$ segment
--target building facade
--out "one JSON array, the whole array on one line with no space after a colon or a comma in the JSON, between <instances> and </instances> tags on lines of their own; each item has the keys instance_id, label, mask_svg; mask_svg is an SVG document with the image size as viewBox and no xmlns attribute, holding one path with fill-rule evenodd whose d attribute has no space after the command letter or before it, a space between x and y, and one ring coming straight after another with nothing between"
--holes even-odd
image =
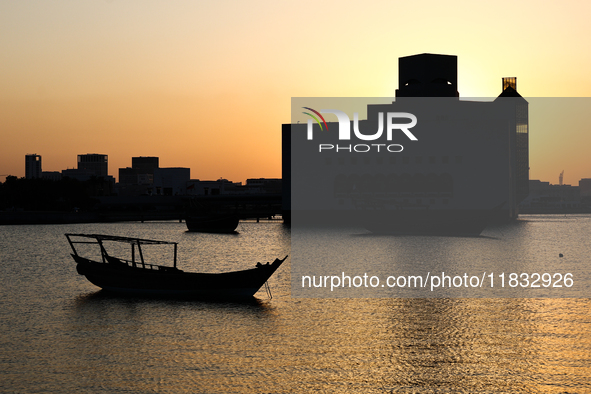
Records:
<instances>
[{"instance_id":1,"label":"building facade","mask_svg":"<svg viewBox=\"0 0 591 394\"><path fill-rule=\"evenodd\" d=\"M93 175L99 177L108 177L108 155L100 154L84 154L78 155L77 168L79 170L84 170L89 171Z\"/></svg>"},{"instance_id":2,"label":"building facade","mask_svg":"<svg viewBox=\"0 0 591 394\"><path fill-rule=\"evenodd\" d=\"M187 184L190 179L190 168L174 167L167 168L158 168L154 170L154 185L157 195L182 195L186 194Z\"/></svg>"},{"instance_id":3,"label":"building facade","mask_svg":"<svg viewBox=\"0 0 591 394\"><path fill-rule=\"evenodd\" d=\"M412 212L408 217L420 218L439 217L459 220L487 212L494 212L495 221L509 221L518 217L518 204L527 197L529 185L528 128L528 102L517 92L516 78L503 78L501 95L491 101L460 101L457 86L457 56L423 54L399 58L399 84L395 101L387 104L367 104L367 119L349 122L350 138L340 138L341 121L322 124L292 124L283 126L283 172L284 202L291 200L286 209L359 211L360 207L371 212L387 209L387 213ZM416 122L412 131L419 139L406 138L402 128L391 129L385 114L414 114ZM339 131L339 139L335 145L335 135L333 130ZM285 217L291 214L284 209Z\"/></svg>"},{"instance_id":4,"label":"building facade","mask_svg":"<svg viewBox=\"0 0 591 394\"><path fill-rule=\"evenodd\" d=\"M45 179L53 181L60 181L62 178L62 173L58 171L43 171L42 174L42 178Z\"/></svg>"},{"instance_id":5,"label":"building facade","mask_svg":"<svg viewBox=\"0 0 591 394\"><path fill-rule=\"evenodd\" d=\"M119 169L119 195L140 195L147 194L149 195L157 193L154 189L154 173L157 168L159 168L159 157L132 157L132 167L122 168Z\"/></svg>"},{"instance_id":6,"label":"building facade","mask_svg":"<svg viewBox=\"0 0 591 394\"><path fill-rule=\"evenodd\" d=\"M40 155L34 154L26 154L25 157L25 179L42 178L42 159Z\"/></svg>"}]
</instances>

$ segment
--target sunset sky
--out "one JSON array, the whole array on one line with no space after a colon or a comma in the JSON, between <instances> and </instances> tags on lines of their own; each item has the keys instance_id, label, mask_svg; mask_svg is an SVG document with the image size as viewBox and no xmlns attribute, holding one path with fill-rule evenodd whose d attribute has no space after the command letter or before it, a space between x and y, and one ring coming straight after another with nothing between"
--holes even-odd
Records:
<instances>
[{"instance_id":1,"label":"sunset sky","mask_svg":"<svg viewBox=\"0 0 591 394\"><path fill-rule=\"evenodd\" d=\"M393 97L398 84L398 57L422 53L458 55L458 87L461 97L495 97L501 92L501 77L516 76L518 91L525 97L591 97L591 52L589 48L591 3L576 1L419 1L407 2L383 1L152 1L148 0L30 1L0 1L0 182L8 174L24 177L24 154L42 154L44 172L75 168L77 154L98 153L109 155L109 174L118 177L118 168L131 166L131 156L159 156L161 167L190 167L192 179L227 179L244 182L246 178L281 177L280 124L290 122L291 97ZM579 178L591 178L591 122L583 118L566 126L559 117L552 123L536 119L530 110L530 178L558 183L559 172L565 170L565 183L578 184ZM577 100L578 114L591 113L591 100Z\"/></svg>"}]
</instances>

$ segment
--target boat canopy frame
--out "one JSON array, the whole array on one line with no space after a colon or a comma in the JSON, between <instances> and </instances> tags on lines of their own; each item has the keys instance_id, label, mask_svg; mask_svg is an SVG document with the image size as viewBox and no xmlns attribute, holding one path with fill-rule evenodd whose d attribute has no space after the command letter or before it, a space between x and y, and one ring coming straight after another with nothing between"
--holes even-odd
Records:
<instances>
[{"instance_id":1,"label":"boat canopy frame","mask_svg":"<svg viewBox=\"0 0 591 394\"><path fill-rule=\"evenodd\" d=\"M103 263L107 263L113 260L130 265L135 268L139 268L137 264L141 264L141 268L154 269L160 270L165 269L170 269L170 267L150 264L145 263L141 245L174 245L173 269L177 269L177 253L178 243L176 242L153 240L144 239L132 237L114 236L110 235L96 234L66 233L66 236L75 256L79 256L74 244L97 244L100 248ZM103 241L110 241L131 244L131 261L115 258L108 254L103 244ZM136 262L135 255L135 251L136 245L140 259ZM88 239L93 239L92 241L71 239L76 237Z\"/></svg>"}]
</instances>

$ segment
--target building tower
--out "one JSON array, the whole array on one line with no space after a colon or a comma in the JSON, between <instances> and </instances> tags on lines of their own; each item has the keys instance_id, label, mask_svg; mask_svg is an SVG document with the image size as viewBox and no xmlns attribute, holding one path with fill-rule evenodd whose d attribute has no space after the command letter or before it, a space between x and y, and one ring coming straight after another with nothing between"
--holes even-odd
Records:
<instances>
[{"instance_id":1,"label":"building tower","mask_svg":"<svg viewBox=\"0 0 591 394\"><path fill-rule=\"evenodd\" d=\"M409 56L399 58L399 89L396 90L396 97L459 97L457 85L457 56L449 55L427 54L420 54L418 55Z\"/></svg>"},{"instance_id":2,"label":"building tower","mask_svg":"<svg viewBox=\"0 0 591 394\"><path fill-rule=\"evenodd\" d=\"M506 77L502 79L502 93L497 97L502 98L507 98L514 101L515 109L515 128L514 133L515 143L515 156L514 173L516 181L516 192L517 204L521 203L529 194L529 135L528 102L517 92L516 81L517 77Z\"/></svg>"},{"instance_id":3,"label":"building tower","mask_svg":"<svg viewBox=\"0 0 591 394\"><path fill-rule=\"evenodd\" d=\"M108 177L108 156L101 154L86 154L84 155L78 155L78 161L77 170L87 170L93 173L91 174L98 177Z\"/></svg>"},{"instance_id":4,"label":"building tower","mask_svg":"<svg viewBox=\"0 0 591 394\"><path fill-rule=\"evenodd\" d=\"M37 178L41 178L42 172L42 163L41 156L36 154L27 154L25 157L25 177L28 179Z\"/></svg>"}]
</instances>

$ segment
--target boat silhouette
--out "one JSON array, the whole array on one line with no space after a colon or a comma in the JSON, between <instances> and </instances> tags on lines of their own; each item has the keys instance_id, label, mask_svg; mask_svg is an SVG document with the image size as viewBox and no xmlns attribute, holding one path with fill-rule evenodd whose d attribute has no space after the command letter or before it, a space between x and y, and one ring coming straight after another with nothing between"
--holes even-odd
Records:
<instances>
[{"instance_id":1,"label":"boat silhouette","mask_svg":"<svg viewBox=\"0 0 591 394\"><path fill-rule=\"evenodd\" d=\"M177 267L177 242L151 240L99 234L65 234L73 251L72 256L77 265L77 272L85 277L93 284L107 291L127 294L142 295L227 298L242 297L252 297L260 289L287 258L276 259L271 263L257 263L254 268L243 270L218 273L203 273L185 272ZM173 266L149 264L144 260L143 245L155 245L172 246L174 250ZM108 253L105 247L105 242L116 242L130 245L131 259L116 257ZM100 261L94 260L80 255L76 245L81 244L94 244L100 249Z\"/></svg>"}]
</instances>

